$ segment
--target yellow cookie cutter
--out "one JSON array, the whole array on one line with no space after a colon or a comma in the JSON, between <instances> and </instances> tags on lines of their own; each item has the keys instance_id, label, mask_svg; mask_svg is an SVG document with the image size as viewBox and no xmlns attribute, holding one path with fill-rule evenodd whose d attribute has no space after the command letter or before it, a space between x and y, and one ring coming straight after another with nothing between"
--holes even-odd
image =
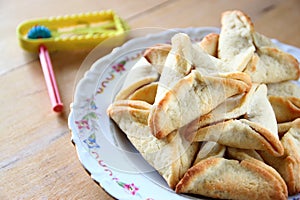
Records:
<instances>
[{"instance_id":1,"label":"yellow cookie cutter","mask_svg":"<svg viewBox=\"0 0 300 200\"><path fill-rule=\"evenodd\" d=\"M104 10L106 11L93 12L62 16L39 19L24 21L17 28L17 33L19 40L20 46L24 49L31 52L38 52L40 44L45 45L49 51L62 50L73 50L93 48L101 42L109 38L114 37L122 42L125 40L125 33L130 27L118 16L111 10ZM34 26L44 26L49 29L51 33L51 37L47 38L42 38L32 39L28 38L28 33Z\"/></svg>"}]
</instances>

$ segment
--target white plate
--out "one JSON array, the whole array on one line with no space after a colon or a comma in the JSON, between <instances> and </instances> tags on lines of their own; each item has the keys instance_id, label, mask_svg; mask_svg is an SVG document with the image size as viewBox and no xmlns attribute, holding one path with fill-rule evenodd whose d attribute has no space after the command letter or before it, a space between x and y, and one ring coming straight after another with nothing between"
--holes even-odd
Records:
<instances>
[{"instance_id":1,"label":"white plate","mask_svg":"<svg viewBox=\"0 0 300 200\"><path fill-rule=\"evenodd\" d=\"M162 200L169 199L176 200L199 199L195 197L184 195L179 195L170 189L162 178L152 167L148 165L123 134L114 124L106 114L106 110L112 101L116 93L120 88L126 74L142 54L147 47L160 43L169 43L172 36L178 32L185 32L195 41L199 41L207 34L213 32L219 32L219 28L207 27L202 28L192 28L169 30L139 38L133 39L127 42L122 46L113 50L110 54L96 61L78 84L75 91L74 100L69 118L69 126L72 132L72 139L75 145L80 160L83 165L88 171L93 179L99 183L109 194L118 199L132 199ZM283 50L292 54L300 61L300 49L274 41ZM289 199L300 199L300 194L296 197L292 197Z\"/></svg>"}]
</instances>

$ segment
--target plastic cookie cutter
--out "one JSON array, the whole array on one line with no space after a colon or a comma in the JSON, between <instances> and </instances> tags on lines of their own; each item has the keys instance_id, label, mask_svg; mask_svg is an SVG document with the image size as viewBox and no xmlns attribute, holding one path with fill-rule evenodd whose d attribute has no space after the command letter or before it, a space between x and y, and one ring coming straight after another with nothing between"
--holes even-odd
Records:
<instances>
[{"instance_id":1,"label":"plastic cookie cutter","mask_svg":"<svg viewBox=\"0 0 300 200\"><path fill-rule=\"evenodd\" d=\"M20 45L23 49L32 52L39 52L39 56L53 110L60 113L63 109L63 105L61 101L52 67L49 51L64 50L76 50L89 49L94 47L103 41L109 38L116 38L121 44L125 39L125 32L129 30L128 24L111 10L104 11L85 13L61 16L39 19L24 21L17 28L17 34Z\"/></svg>"}]
</instances>

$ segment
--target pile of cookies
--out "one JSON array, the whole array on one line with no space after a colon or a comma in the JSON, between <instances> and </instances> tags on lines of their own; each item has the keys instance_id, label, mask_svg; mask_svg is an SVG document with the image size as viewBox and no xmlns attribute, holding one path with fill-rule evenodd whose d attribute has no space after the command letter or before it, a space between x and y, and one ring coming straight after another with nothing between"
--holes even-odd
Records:
<instances>
[{"instance_id":1,"label":"pile of cookies","mask_svg":"<svg viewBox=\"0 0 300 200\"><path fill-rule=\"evenodd\" d=\"M270 39L254 30L253 24L248 16L239 10L223 12L221 19L222 26L220 34L213 33L205 36L200 43L193 43L188 35L183 33L176 34L172 37L171 44L160 44L148 48L143 56L133 67L128 74L123 86L106 112L127 136L130 141L148 162L157 170L176 193L185 193L223 199L287 199L288 195L300 193L300 86L298 81L300 73L299 64L296 58L275 46Z\"/></svg>"}]
</instances>

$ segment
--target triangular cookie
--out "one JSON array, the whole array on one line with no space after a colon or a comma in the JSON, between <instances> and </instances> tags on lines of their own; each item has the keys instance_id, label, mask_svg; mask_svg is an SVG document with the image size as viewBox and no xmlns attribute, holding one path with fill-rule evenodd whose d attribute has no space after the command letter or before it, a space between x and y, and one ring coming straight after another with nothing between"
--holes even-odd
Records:
<instances>
[{"instance_id":1,"label":"triangular cookie","mask_svg":"<svg viewBox=\"0 0 300 200\"><path fill-rule=\"evenodd\" d=\"M115 121L122 131L126 134L128 138L149 164L153 166L164 178L170 187L174 189L176 185L191 165L194 157L198 150L198 143L191 143L184 138L178 131L175 131L170 134L166 138L159 140L152 135L149 127L145 121L149 114L150 108L149 110L150 105L142 101L125 100L116 102L111 105L110 106L107 111L109 116Z\"/></svg>"},{"instance_id":2,"label":"triangular cookie","mask_svg":"<svg viewBox=\"0 0 300 200\"><path fill-rule=\"evenodd\" d=\"M277 48L273 47L269 47L263 46L265 47L258 48L244 71L245 73L249 74L253 82L258 83L275 83L288 80L298 80L300 72L299 68L299 64L296 58L289 54L282 51Z\"/></svg>"},{"instance_id":3,"label":"triangular cookie","mask_svg":"<svg viewBox=\"0 0 300 200\"><path fill-rule=\"evenodd\" d=\"M258 83L271 83L289 80L297 80L300 75L299 63L296 58L292 56L292 55L282 51L274 45L270 39L263 35L255 32L253 24L250 18L242 12L237 10L227 11L222 14L221 22L222 26L219 38L218 51L218 57L236 70L245 72L245 73L249 74L253 82Z\"/></svg>"},{"instance_id":4,"label":"triangular cookie","mask_svg":"<svg viewBox=\"0 0 300 200\"><path fill-rule=\"evenodd\" d=\"M198 120L198 130L192 133L197 125L197 121L189 127L190 129L190 133L189 137L194 141L214 141L227 146L245 149L265 150L276 156L279 156L283 154L283 148L279 140L278 133L277 124L273 110L267 98L267 89L265 85L253 85L250 91L242 98L241 98L236 101L229 101L227 105L226 101L206 116L205 115Z\"/></svg>"},{"instance_id":5,"label":"triangular cookie","mask_svg":"<svg viewBox=\"0 0 300 200\"><path fill-rule=\"evenodd\" d=\"M190 168L181 180L176 187L176 193L188 193L197 194L219 199L286 199L288 195L286 185L278 173L271 167L258 160L252 158L246 159L240 162L236 160L230 160L223 158L208 158L201 161L194 166Z\"/></svg>"},{"instance_id":6,"label":"triangular cookie","mask_svg":"<svg viewBox=\"0 0 300 200\"><path fill-rule=\"evenodd\" d=\"M149 125L154 136L159 139L163 138L173 131L191 122L197 118L208 113L224 101L229 97L246 92L250 89L250 85L243 81L235 79L235 75L221 75L224 77L201 76L199 72L194 69L190 74L179 81L163 95L161 96L159 102L156 101L151 110L149 118ZM244 73L240 73L242 77Z\"/></svg>"}]
</instances>

